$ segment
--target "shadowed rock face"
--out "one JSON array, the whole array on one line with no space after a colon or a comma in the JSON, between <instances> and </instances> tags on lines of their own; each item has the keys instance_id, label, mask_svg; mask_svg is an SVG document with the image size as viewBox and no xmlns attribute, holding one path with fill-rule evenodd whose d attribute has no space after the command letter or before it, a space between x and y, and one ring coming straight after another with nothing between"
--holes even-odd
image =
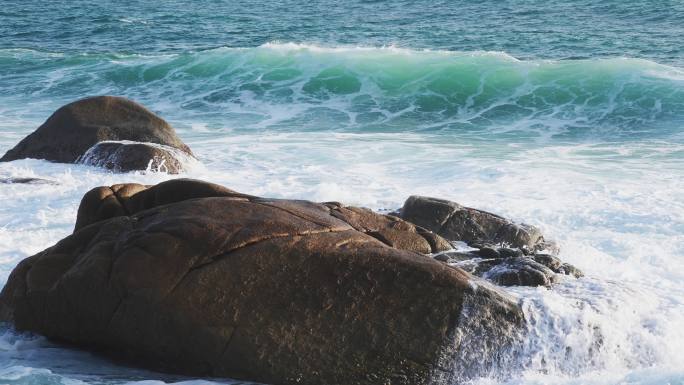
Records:
<instances>
[{"instance_id":1,"label":"shadowed rock face","mask_svg":"<svg viewBox=\"0 0 684 385\"><path fill-rule=\"evenodd\" d=\"M183 171L183 164L170 146L165 148L160 145L153 145L146 143L136 143L130 142L126 143L116 142L100 142L91 147L83 156L79 158L78 163L101 167L118 172L125 172L137 170L149 170L155 172L165 172L171 174L177 174Z\"/></svg>"},{"instance_id":2,"label":"shadowed rock face","mask_svg":"<svg viewBox=\"0 0 684 385\"><path fill-rule=\"evenodd\" d=\"M462 206L457 203L441 199L419 196L410 196L400 211L400 218L432 231L451 241L461 241L471 244L502 244L531 251L544 249L551 245L546 244L540 230L533 226L515 223L503 217L484 211Z\"/></svg>"},{"instance_id":3,"label":"shadowed rock face","mask_svg":"<svg viewBox=\"0 0 684 385\"><path fill-rule=\"evenodd\" d=\"M105 96L98 96L80 100L63 106L50 116L47 121L3 156L0 161L9 161L26 158L44 159L55 162L73 163L97 142L123 140L155 143L175 148L192 155L190 149L176 136L175 131L169 124L139 104L121 97Z\"/></svg>"},{"instance_id":4,"label":"shadowed rock face","mask_svg":"<svg viewBox=\"0 0 684 385\"><path fill-rule=\"evenodd\" d=\"M16 327L87 347L102 349L143 365L196 375L226 376L279 384L446 384L485 372L492 365L500 364L507 346L517 340L524 317L518 307L489 284L419 253L437 251L444 240L395 217L333 203L266 199L240 194L217 185L187 180L176 180L149 187L132 184L96 188L83 197L74 234L16 266L0 297L0 318L14 322Z\"/></svg>"}]
</instances>

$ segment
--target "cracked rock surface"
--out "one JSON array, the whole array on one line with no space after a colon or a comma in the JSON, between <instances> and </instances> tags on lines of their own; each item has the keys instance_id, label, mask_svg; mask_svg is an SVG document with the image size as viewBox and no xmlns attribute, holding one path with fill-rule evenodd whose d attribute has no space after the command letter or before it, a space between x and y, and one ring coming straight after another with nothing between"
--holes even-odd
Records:
<instances>
[{"instance_id":1,"label":"cracked rock surface","mask_svg":"<svg viewBox=\"0 0 684 385\"><path fill-rule=\"evenodd\" d=\"M0 320L13 322L17 329L31 331L74 344L103 351L147 367L195 375L223 376L277 384L449 384L483 373L506 358L507 347L519 340L524 317L515 302L485 281L424 255L448 249L445 239L398 218L335 203L267 199L241 194L217 185L191 180L173 180L152 187L130 184L92 189L82 200L74 233L46 250L22 261L13 271L0 297Z\"/></svg>"}]
</instances>

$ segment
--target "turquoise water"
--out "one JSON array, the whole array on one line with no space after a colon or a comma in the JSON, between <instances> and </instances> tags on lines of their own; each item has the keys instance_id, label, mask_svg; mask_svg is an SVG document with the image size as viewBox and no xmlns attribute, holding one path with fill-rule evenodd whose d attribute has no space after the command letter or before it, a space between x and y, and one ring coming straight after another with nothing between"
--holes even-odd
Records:
<instances>
[{"instance_id":1,"label":"turquoise water","mask_svg":"<svg viewBox=\"0 0 684 385\"><path fill-rule=\"evenodd\" d=\"M684 384L684 201L684 2L568 1L561 5L538 1L357 1L205 2L193 5L178 1L97 3L82 1L20 2L11 0L0 9L0 153L9 149L63 104L88 95L111 94L134 98L167 119L199 158L184 176L214 181L248 194L342 202L379 209L397 209L409 194L440 196L534 224L561 244L561 258L585 270L587 278L565 280L552 289L510 289L527 312L529 339L515 351L520 359L505 371L472 381L477 384ZM23 160L0 164L0 176L37 176L59 181L57 186L0 185L0 285L18 261L55 243L71 231L81 195L94 186L124 182L155 183L173 177L163 174L113 174L86 166ZM228 379L185 379L133 369L4 328L0 332L0 384L86 384L237 383Z\"/></svg>"},{"instance_id":2,"label":"turquoise water","mask_svg":"<svg viewBox=\"0 0 684 385\"><path fill-rule=\"evenodd\" d=\"M665 138L679 135L684 117L684 71L643 59L611 58L558 61L542 60L521 61L505 53L485 52L420 51L395 48L324 48L309 45L268 43L254 48L217 48L204 51L162 54L55 53L24 49L0 49L0 71L9 74L0 80L7 108L22 108L27 95L31 95L31 102L57 106L86 94L109 94L126 95L153 107L165 116L188 124L201 123L220 128L228 123L238 130L318 131L327 130L353 132L437 132L469 138L484 137L507 141L549 138L560 140ZM42 117L48 111L29 111ZM11 111L19 117L28 111Z\"/></svg>"}]
</instances>

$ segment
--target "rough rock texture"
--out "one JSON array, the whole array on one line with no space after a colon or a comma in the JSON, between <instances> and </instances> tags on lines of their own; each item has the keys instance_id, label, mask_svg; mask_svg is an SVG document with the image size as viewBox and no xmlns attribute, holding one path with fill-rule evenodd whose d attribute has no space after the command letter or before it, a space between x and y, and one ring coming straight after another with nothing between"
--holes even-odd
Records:
<instances>
[{"instance_id":1,"label":"rough rock texture","mask_svg":"<svg viewBox=\"0 0 684 385\"><path fill-rule=\"evenodd\" d=\"M503 217L484 211L462 206L457 203L441 199L419 196L410 196L398 214L401 218L438 234L451 241L461 241L471 244L487 243L492 244L502 244L528 251L548 248L540 231L536 227L524 224L517 224Z\"/></svg>"},{"instance_id":2,"label":"rough rock texture","mask_svg":"<svg viewBox=\"0 0 684 385\"><path fill-rule=\"evenodd\" d=\"M75 230L96 222L117 216L124 216L155 207L194 198L219 197L240 197L246 199L260 199L260 198L236 192L219 185L191 179L175 179L152 186L136 184L121 184L108 187L104 186L93 189L84 195L78 210ZM329 202L318 204L307 202L327 211L329 215L343 221L356 230L366 233L390 246L425 254L442 252L452 248L448 241L433 233L393 216L382 215L365 208L347 207L337 202ZM300 207L305 201L276 200L279 205Z\"/></svg>"},{"instance_id":3,"label":"rough rock texture","mask_svg":"<svg viewBox=\"0 0 684 385\"><path fill-rule=\"evenodd\" d=\"M495 283L504 286L549 286L556 281L556 273L548 267L535 261L532 258L520 257L497 260L489 260L481 262L478 266L478 270L484 268L482 273L478 274Z\"/></svg>"},{"instance_id":4,"label":"rough rock texture","mask_svg":"<svg viewBox=\"0 0 684 385\"><path fill-rule=\"evenodd\" d=\"M562 274L579 278L584 275L580 270L550 254L542 254L524 255L521 249L484 247L484 248L467 252L459 251L448 251L436 254L434 258L439 261L458 267L470 273L484 278L498 285L505 286L549 286L557 281L557 275Z\"/></svg>"},{"instance_id":5,"label":"rough rock texture","mask_svg":"<svg viewBox=\"0 0 684 385\"><path fill-rule=\"evenodd\" d=\"M165 172L171 174L178 174L184 170L183 164L178 155L174 154L173 148L145 143L123 142L114 142L108 141L98 143L89 149L78 161L79 163L101 167L118 172L125 172L137 170L147 170L157 172Z\"/></svg>"},{"instance_id":6,"label":"rough rock texture","mask_svg":"<svg viewBox=\"0 0 684 385\"><path fill-rule=\"evenodd\" d=\"M432 231L451 241L461 241L476 249L468 252L450 251L433 256L438 260L462 268L471 273L484 278L498 285L507 286L548 286L557 281L556 273L580 277L584 274L574 266L562 262L552 254L557 254L559 250L555 243L546 241L537 227L524 224L518 224L500 216L484 211L462 206L457 203L441 199L419 196L410 196L397 215L405 220Z\"/></svg>"},{"instance_id":7,"label":"rough rock texture","mask_svg":"<svg viewBox=\"0 0 684 385\"><path fill-rule=\"evenodd\" d=\"M75 232L54 246L19 263L0 296L0 319L13 321L18 329L35 331L46 336L113 353L140 364L195 375L226 376L279 384L446 384L480 374L505 359L506 347L518 338L523 317L519 307L489 284L419 253L441 244L440 238L399 219L335 203L263 199L233 192L220 186L189 180L176 180L149 187L132 184L96 188L83 197Z\"/></svg>"},{"instance_id":8,"label":"rough rock texture","mask_svg":"<svg viewBox=\"0 0 684 385\"><path fill-rule=\"evenodd\" d=\"M139 104L121 97L107 96L99 96L83 99L63 106L54 113L37 129L4 155L0 161L9 161L26 158L44 159L56 162L73 163L95 144L102 141L125 140L156 143L176 148L190 155L191 151L176 135L174 129L165 121Z\"/></svg>"}]
</instances>

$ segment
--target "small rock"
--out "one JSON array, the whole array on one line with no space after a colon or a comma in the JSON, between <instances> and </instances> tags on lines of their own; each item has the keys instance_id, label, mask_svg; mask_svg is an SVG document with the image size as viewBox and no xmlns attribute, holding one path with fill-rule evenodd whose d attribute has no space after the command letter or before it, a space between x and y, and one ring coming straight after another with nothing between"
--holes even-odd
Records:
<instances>
[{"instance_id":1,"label":"small rock","mask_svg":"<svg viewBox=\"0 0 684 385\"><path fill-rule=\"evenodd\" d=\"M491 247L484 247L475 252L476 254L483 258L490 258L495 259L502 258L502 256L497 249L495 249Z\"/></svg>"},{"instance_id":2,"label":"small rock","mask_svg":"<svg viewBox=\"0 0 684 385\"><path fill-rule=\"evenodd\" d=\"M579 269L572 265L567 263L563 263L558 269L558 273L560 273L573 276L576 278L580 278L584 276L583 272Z\"/></svg>"},{"instance_id":3,"label":"small rock","mask_svg":"<svg viewBox=\"0 0 684 385\"><path fill-rule=\"evenodd\" d=\"M87 151L84 156L79 159L78 163L105 168L117 172L126 172L138 170L144 171L163 172L171 174L178 174L184 170L183 163L180 158L187 158L188 156L173 148L161 145L149 143L121 142L115 142L107 141L96 144Z\"/></svg>"},{"instance_id":4,"label":"small rock","mask_svg":"<svg viewBox=\"0 0 684 385\"><path fill-rule=\"evenodd\" d=\"M519 249L515 248L511 248L503 247L497 250L501 257L502 258L510 258L523 257L524 255L523 251Z\"/></svg>"},{"instance_id":5,"label":"small rock","mask_svg":"<svg viewBox=\"0 0 684 385\"><path fill-rule=\"evenodd\" d=\"M532 257L535 261L544 265L557 272L560 267L562 263L558 258L552 255L546 254L536 254Z\"/></svg>"},{"instance_id":6,"label":"small rock","mask_svg":"<svg viewBox=\"0 0 684 385\"><path fill-rule=\"evenodd\" d=\"M564 263L556 257L548 254L535 254L533 258L535 261L544 265L549 268L556 273L574 276L576 278L580 278L584 276L581 270L570 264Z\"/></svg>"},{"instance_id":7,"label":"small rock","mask_svg":"<svg viewBox=\"0 0 684 385\"><path fill-rule=\"evenodd\" d=\"M483 277L499 285L506 286L548 286L555 281L555 274L552 270L528 257L512 258L504 259L498 264L483 274Z\"/></svg>"},{"instance_id":8,"label":"small rock","mask_svg":"<svg viewBox=\"0 0 684 385\"><path fill-rule=\"evenodd\" d=\"M400 211L401 218L432 231L451 241L463 241L471 245L478 242L509 245L516 248L526 247L532 250L538 250L544 243L544 238L538 228L525 224L519 224L497 215L484 211L462 206L456 202L435 198L420 196L411 196L406 201Z\"/></svg>"},{"instance_id":9,"label":"small rock","mask_svg":"<svg viewBox=\"0 0 684 385\"><path fill-rule=\"evenodd\" d=\"M539 254L532 256L524 256L519 249L485 247L473 253L451 252L442 253L439 259L435 255L435 259L443 260L471 273L489 280L496 284L506 286L548 286L556 281L556 274L570 275L578 278L583 276L582 272L574 266L560 261L557 257L546 254ZM456 255L460 256L457 260Z\"/></svg>"}]
</instances>

